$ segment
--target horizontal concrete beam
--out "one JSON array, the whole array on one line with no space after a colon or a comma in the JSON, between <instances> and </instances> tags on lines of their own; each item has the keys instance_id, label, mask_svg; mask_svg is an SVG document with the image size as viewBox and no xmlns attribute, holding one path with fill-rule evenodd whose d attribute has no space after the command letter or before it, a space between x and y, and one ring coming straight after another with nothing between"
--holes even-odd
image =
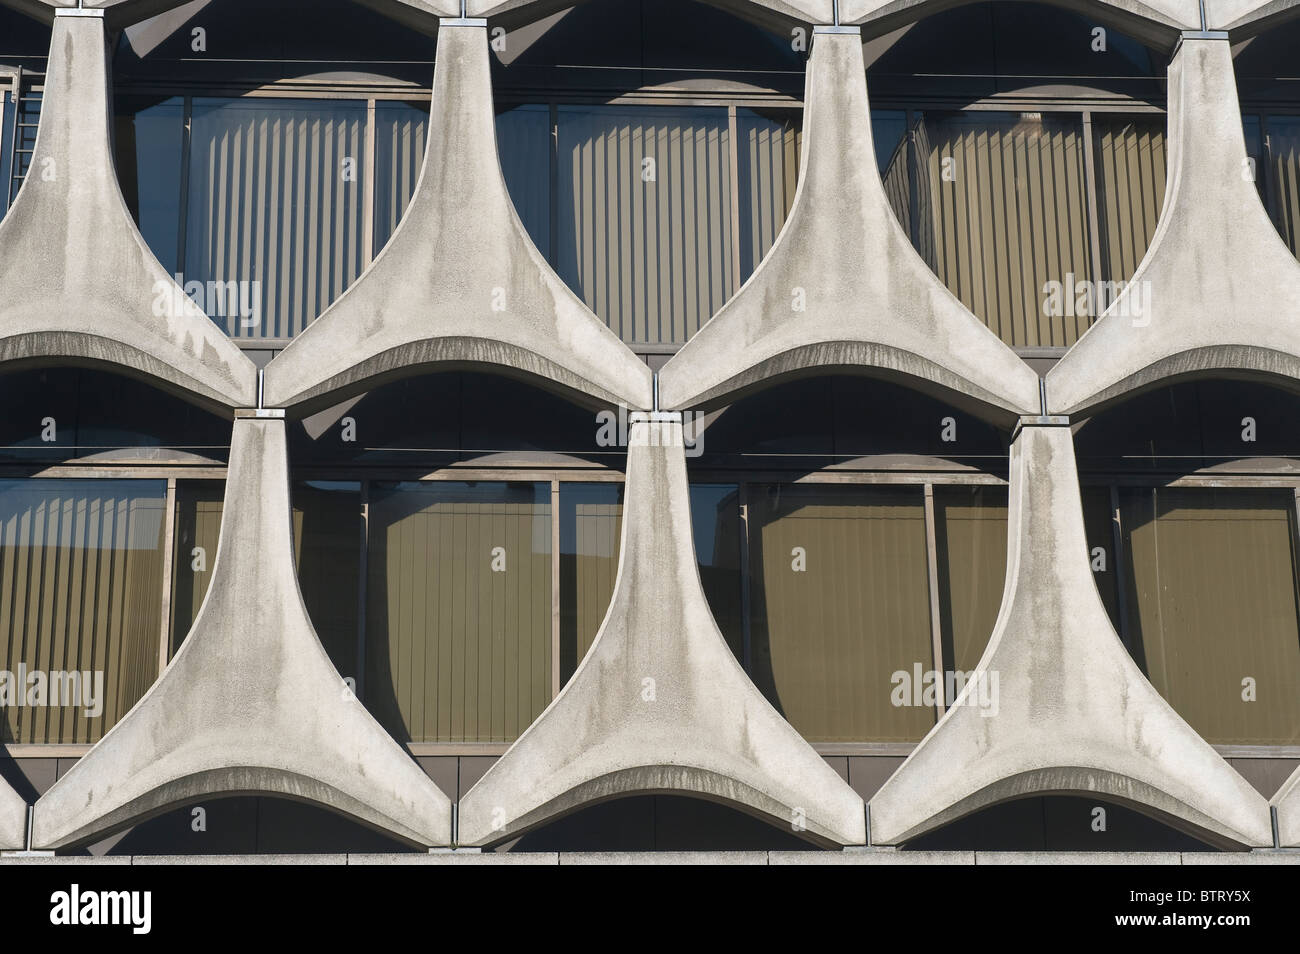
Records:
<instances>
[{"instance_id":1,"label":"horizontal concrete beam","mask_svg":"<svg viewBox=\"0 0 1300 954\"><path fill-rule=\"evenodd\" d=\"M674 409L713 408L783 379L818 374L854 372L900 381L980 416L1007 425L1040 409L1038 377L1016 354L957 300L922 260L894 216L875 164L861 38L851 32L816 32L808 69L802 164L794 205L774 246L746 284L660 371L661 406Z\"/></svg>"},{"instance_id":2,"label":"horizontal concrete beam","mask_svg":"<svg viewBox=\"0 0 1300 954\"><path fill-rule=\"evenodd\" d=\"M1228 40L1186 38L1169 67L1169 112L1168 179L1163 210L1148 252L1117 299L1045 377L1049 411L1074 416L1092 414L1146 390L1180 380L1214 377L1260 380L1300 392L1300 267L1261 204L1247 159Z\"/></svg>"},{"instance_id":3,"label":"horizontal concrete beam","mask_svg":"<svg viewBox=\"0 0 1300 954\"><path fill-rule=\"evenodd\" d=\"M26 366L57 365L96 366L141 379L220 414L256 402L256 367L187 296L152 254L133 221L121 194L111 155L109 79L104 21L95 17L59 16L54 24L37 141L30 168L14 204L0 224L0 373Z\"/></svg>"},{"instance_id":4,"label":"horizontal concrete beam","mask_svg":"<svg viewBox=\"0 0 1300 954\"><path fill-rule=\"evenodd\" d=\"M1091 574L1071 432L1068 427L1031 424L1020 429L1011 450L1007 577L1000 611L982 660L953 706L870 801L872 844L902 844L982 809L1029 795L1082 794L1125 805L1220 847L1272 846L1268 806L1263 797L1181 718L1144 677L1114 631Z\"/></svg>"},{"instance_id":5,"label":"horizontal concrete beam","mask_svg":"<svg viewBox=\"0 0 1300 954\"><path fill-rule=\"evenodd\" d=\"M284 420L241 417L235 422L220 535L211 584L188 637L164 673L134 708L38 800L34 812L34 846L55 849L86 843L166 811L207 797L262 793L306 801L334 811L399 840L423 847L450 843L451 811L447 797L351 694L321 645L305 609L295 574Z\"/></svg>"},{"instance_id":6,"label":"horizontal concrete beam","mask_svg":"<svg viewBox=\"0 0 1300 954\"><path fill-rule=\"evenodd\" d=\"M528 237L511 204L501 172L496 145L486 27L445 22L439 33L427 151L415 194L391 242L349 290L270 362L265 371L265 403L307 414L391 380L421 372L477 368L525 379L582 403L600 406L650 407L652 373L618 337L580 301L547 264Z\"/></svg>"},{"instance_id":7,"label":"horizontal concrete beam","mask_svg":"<svg viewBox=\"0 0 1300 954\"><path fill-rule=\"evenodd\" d=\"M644 415L634 415L631 431L619 567L611 605L590 650L558 697L460 801L459 843L490 846L581 808L624 795L664 793L687 794L730 805L821 844L863 844L866 835L862 800L776 711L752 684L720 634L704 596L691 537L690 509L681 422L649 422Z\"/></svg>"}]
</instances>

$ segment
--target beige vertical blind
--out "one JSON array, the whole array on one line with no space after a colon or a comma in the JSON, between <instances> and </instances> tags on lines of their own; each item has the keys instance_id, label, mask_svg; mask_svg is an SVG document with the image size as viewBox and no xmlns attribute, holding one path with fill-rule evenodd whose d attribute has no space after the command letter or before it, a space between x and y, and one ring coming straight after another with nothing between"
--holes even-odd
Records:
<instances>
[{"instance_id":1,"label":"beige vertical blind","mask_svg":"<svg viewBox=\"0 0 1300 954\"><path fill-rule=\"evenodd\" d=\"M1163 203L1166 177L1165 126L1163 117L1145 119L1095 119L1096 144L1096 175L1107 280L1117 282L1131 280L1153 237Z\"/></svg>"},{"instance_id":2,"label":"beige vertical blind","mask_svg":"<svg viewBox=\"0 0 1300 954\"><path fill-rule=\"evenodd\" d=\"M360 487L357 483L312 481L296 483L293 488L293 506L294 550L300 588L314 628L332 661L343 677L357 677L357 654L361 533Z\"/></svg>"},{"instance_id":3,"label":"beige vertical blind","mask_svg":"<svg viewBox=\"0 0 1300 954\"><path fill-rule=\"evenodd\" d=\"M923 497L919 487L907 490L755 484L750 488L752 636L753 675L755 682L797 730L812 742L918 741L934 723L933 707L891 704L894 673L935 669L931 641ZM797 569L801 554L805 569Z\"/></svg>"},{"instance_id":4,"label":"beige vertical blind","mask_svg":"<svg viewBox=\"0 0 1300 954\"><path fill-rule=\"evenodd\" d=\"M365 105L357 102L252 99L194 99L191 126L188 211L184 276L187 281L260 282L260 324L246 328L237 308L205 301L208 313L235 338L288 338L298 333L346 289L363 268L363 191L365 183Z\"/></svg>"},{"instance_id":5,"label":"beige vertical blind","mask_svg":"<svg viewBox=\"0 0 1300 954\"><path fill-rule=\"evenodd\" d=\"M427 482L372 486L370 501L366 643L367 659L366 702L372 713L398 737L420 742L504 742L514 740L540 713L551 698L551 533L548 484L462 484Z\"/></svg>"},{"instance_id":6,"label":"beige vertical blind","mask_svg":"<svg viewBox=\"0 0 1300 954\"><path fill-rule=\"evenodd\" d=\"M934 489L934 505L941 632L946 657L953 671L970 672L976 668L991 636L1001 605L1005 582L1007 554L1007 491L1004 487L964 486Z\"/></svg>"},{"instance_id":7,"label":"beige vertical blind","mask_svg":"<svg viewBox=\"0 0 1300 954\"><path fill-rule=\"evenodd\" d=\"M374 249L376 256L389 241L411 200L421 171L427 140L428 108L402 103L377 103L375 114L376 157L374 219Z\"/></svg>"},{"instance_id":8,"label":"beige vertical blind","mask_svg":"<svg viewBox=\"0 0 1300 954\"><path fill-rule=\"evenodd\" d=\"M740 263L742 281L748 277L761 262L774 243L792 207L797 187L802 134L799 113L786 113L769 116L745 109L737 109L738 158L738 178Z\"/></svg>"},{"instance_id":9,"label":"beige vertical blind","mask_svg":"<svg viewBox=\"0 0 1300 954\"><path fill-rule=\"evenodd\" d=\"M926 114L918 140L924 176L919 189L920 229L917 244L947 287L1008 344L1015 346L1069 346L1089 325L1088 317L1046 314L1046 283L1091 280L1082 134L1079 118L1060 119L1032 114L968 112Z\"/></svg>"},{"instance_id":10,"label":"beige vertical blind","mask_svg":"<svg viewBox=\"0 0 1300 954\"><path fill-rule=\"evenodd\" d=\"M211 582L218 546L224 495L224 481L178 481L176 486L171 601L170 655L174 655L189 633Z\"/></svg>"},{"instance_id":11,"label":"beige vertical blind","mask_svg":"<svg viewBox=\"0 0 1300 954\"><path fill-rule=\"evenodd\" d=\"M59 480L0 480L0 668L16 678L21 670L44 675L15 686L24 696L0 715L0 741L20 743L94 743L129 710L156 678L161 619L163 522L166 485L157 481ZM78 690L62 675L74 672L90 675ZM45 700L25 692L43 683ZM101 674L102 692L95 696L95 673ZM59 705L51 705L57 673ZM90 715L101 704L101 714Z\"/></svg>"},{"instance_id":12,"label":"beige vertical blind","mask_svg":"<svg viewBox=\"0 0 1300 954\"><path fill-rule=\"evenodd\" d=\"M596 313L627 343L683 344L735 291L729 194L731 185L728 121L725 109L596 106L559 106L557 131L559 178L556 270Z\"/></svg>"},{"instance_id":13,"label":"beige vertical blind","mask_svg":"<svg viewBox=\"0 0 1300 954\"><path fill-rule=\"evenodd\" d=\"M1122 489L1121 518L1129 559L1129 627L1134 652L1154 686L1206 741L1218 744L1295 744L1300 741L1300 627L1297 622L1295 497L1291 490Z\"/></svg>"}]
</instances>

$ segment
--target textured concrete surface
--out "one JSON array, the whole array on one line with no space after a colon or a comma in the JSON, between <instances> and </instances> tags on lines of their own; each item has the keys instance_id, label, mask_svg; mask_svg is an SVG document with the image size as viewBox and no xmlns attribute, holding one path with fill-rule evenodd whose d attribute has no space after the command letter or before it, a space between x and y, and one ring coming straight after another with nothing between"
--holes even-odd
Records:
<instances>
[{"instance_id":1,"label":"textured concrete surface","mask_svg":"<svg viewBox=\"0 0 1300 954\"><path fill-rule=\"evenodd\" d=\"M429 139L424 165L411 203L390 243L349 290L269 363L265 371L266 406L296 407L306 414L392 379L421 371L483 366L550 387L584 404L651 407L651 372L618 337L569 290L531 243L510 202L498 162L485 26L444 25L438 35Z\"/></svg>"},{"instance_id":2,"label":"textured concrete surface","mask_svg":"<svg viewBox=\"0 0 1300 954\"><path fill-rule=\"evenodd\" d=\"M1206 0L1207 25L1210 30L1230 31L1234 42L1242 38L1251 36L1295 15L1300 0Z\"/></svg>"},{"instance_id":3,"label":"textured concrete surface","mask_svg":"<svg viewBox=\"0 0 1300 954\"><path fill-rule=\"evenodd\" d=\"M1052 5L1078 12L1095 21L1113 25L1129 35L1158 48L1172 48L1180 31L1200 29L1199 0L1098 0L1044 0ZM973 0L840 0L840 22L846 24L860 24L873 35L879 35Z\"/></svg>"},{"instance_id":4,"label":"textured concrete surface","mask_svg":"<svg viewBox=\"0 0 1300 954\"><path fill-rule=\"evenodd\" d=\"M822 24L832 23L834 14L834 0L704 0L708 5L723 8L737 15L763 24L778 32L791 23ZM561 9L575 5L574 0L467 0L467 15L473 17L493 17L494 23L503 22L509 27L533 21Z\"/></svg>"},{"instance_id":5,"label":"textured concrete surface","mask_svg":"<svg viewBox=\"0 0 1300 954\"><path fill-rule=\"evenodd\" d=\"M0 850L16 850L25 847L27 804L7 782L0 778Z\"/></svg>"},{"instance_id":6,"label":"textured concrete surface","mask_svg":"<svg viewBox=\"0 0 1300 954\"><path fill-rule=\"evenodd\" d=\"M865 840L864 804L831 767L785 722L752 684L720 634L702 590L693 546L681 422L648 422L643 414L632 415L620 560L611 605L589 652L558 697L460 802L459 843L475 845L494 844L580 808L624 794L690 793L732 806L825 844L862 844Z\"/></svg>"},{"instance_id":7,"label":"textured concrete surface","mask_svg":"<svg viewBox=\"0 0 1300 954\"><path fill-rule=\"evenodd\" d=\"M1271 804L1276 807L1279 839L1279 844L1283 847L1300 848L1300 769L1297 769L1276 794Z\"/></svg>"},{"instance_id":8,"label":"textured concrete surface","mask_svg":"<svg viewBox=\"0 0 1300 954\"><path fill-rule=\"evenodd\" d=\"M980 415L1009 425L1019 416L1040 410L1038 377L1016 354L957 300L921 259L894 216L875 165L861 39L856 33L816 33L807 74L803 156L794 204L775 245L745 285L660 371L660 407L675 410L717 406L781 378L855 370L902 382Z\"/></svg>"},{"instance_id":9,"label":"textured concrete surface","mask_svg":"<svg viewBox=\"0 0 1300 954\"><path fill-rule=\"evenodd\" d=\"M14 363L96 365L142 379L220 413L256 403L256 368L214 322L186 297L156 259L137 230L121 194L111 155L109 77L102 18L58 15L54 25L37 141L28 176L0 229L0 367Z\"/></svg>"},{"instance_id":10,"label":"textured concrete surface","mask_svg":"<svg viewBox=\"0 0 1300 954\"><path fill-rule=\"evenodd\" d=\"M1147 681L1116 635L1091 576L1071 432L1067 426L1031 425L1022 428L1012 445L1008 529L1008 567L1001 609L983 658L957 702L870 801L872 844L900 844L981 809L1028 794L1095 793L1101 800L1119 802L1220 847L1273 845L1268 803L1183 721ZM995 705L980 706L986 687L996 688Z\"/></svg>"},{"instance_id":11,"label":"textured concrete surface","mask_svg":"<svg viewBox=\"0 0 1300 954\"><path fill-rule=\"evenodd\" d=\"M1211 376L1264 378L1300 391L1300 267L1267 215L1249 175L1229 43L1225 40L1186 39L1169 67L1168 181L1163 210L1149 249L1124 292L1045 377L1049 412L1073 415L1092 412L1142 390L1178 379Z\"/></svg>"},{"instance_id":12,"label":"textured concrete surface","mask_svg":"<svg viewBox=\"0 0 1300 954\"><path fill-rule=\"evenodd\" d=\"M235 421L221 530L211 584L189 636L164 673L128 715L36 802L33 846L53 849L83 843L172 808L215 794L276 794L320 805L403 841L422 846L450 843L450 801L348 691L312 628L298 587L293 556L284 421L241 417Z\"/></svg>"}]
</instances>

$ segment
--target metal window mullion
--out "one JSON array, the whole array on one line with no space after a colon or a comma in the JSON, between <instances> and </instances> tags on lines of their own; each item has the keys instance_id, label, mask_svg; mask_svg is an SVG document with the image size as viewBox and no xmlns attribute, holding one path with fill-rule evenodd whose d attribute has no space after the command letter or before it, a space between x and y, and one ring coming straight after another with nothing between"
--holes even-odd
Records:
<instances>
[{"instance_id":1,"label":"metal window mullion","mask_svg":"<svg viewBox=\"0 0 1300 954\"><path fill-rule=\"evenodd\" d=\"M937 675L935 682L935 700L936 718L942 718L946 708L944 673L946 669L943 653L938 574L937 549L933 484L927 481L924 485L924 516L927 552L927 567L933 663L933 670Z\"/></svg>"},{"instance_id":2,"label":"metal window mullion","mask_svg":"<svg viewBox=\"0 0 1300 954\"><path fill-rule=\"evenodd\" d=\"M551 679L552 699L559 695L562 684L560 661L561 651L560 537L560 485L558 479L553 478L550 482L551 494L551 664Z\"/></svg>"},{"instance_id":3,"label":"metal window mullion","mask_svg":"<svg viewBox=\"0 0 1300 954\"><path fill-rule=\"evenodd\" d=\"M1123 545L1123 529L1119 498L1118 485L1112 483L1109 488L1110 495L1113 555L1112 565L1116 581L1116 596L1119 620L1119 634L1122 642L1132 656L1132 649L1126 588L1127 582L1127 560Z\"/></svg>"},{"instance_id":4,"label":"metal window mullion","mask_svg":"<svg viewBox=\"0 0 1300 954\"><path fill-rule=\"evenodd\" d=\"M176 477L168 477L166 484L164 519L164 535L162 561L163 580L162 587L160 634L157 675L161 676L169 661L171 634L171 608L174 573L173 564L175 556L176 492Z\"/></svg>"},{"instance_id":5,"label":"metal window mullion","mask_svg":"<svg viewBox=\"0 0 1300 954\"><path fill-rule=\"evenodd\" d=\"M750 577L751 553L749 498L749 483L741 480L738 484L740 539L741 603L742 641L742 664L745 671L752 677L752 613L751 609L752 589Z\"/></svg>"},{"instance_id":6,"label":"metal window mullion","mask_svg":"<svg viewBox=\"0 0 1300 954\"><path fill-rule=\"evenodd\" d=\"M1100 234L1094 136L1091 111L1085 110L1082 114L1084 158L1085 189L1087 202L1090 259L1093 273L1092 280L1097 283L1094 287L1105 288L1100 247ZM1095 305L1097 314L1094 318L1100 316L1108 303L1097 301Z\"/></svg>"},{"instance_id":7,"label":"metal window mullion","mask_svg":"<svg viewBox=\"0 0 1300 954\"><path fill-rule=\"evenodd\" d=\"M176 271L183 276L186 269L188 215L188 200L192 142L192 96L185 95L183 107L181 171L180 177Z\"/></svg>"},{"instance_id":8,"label":"metal window mullion","mask_svg":"<svg viewBox=\"0 0 1300 954\"><path fill-rule=\"evenodd\" d=\"M742 283L740 246L741 225L740 221L739 168L739 142L737 108L732 103L728 106L729 176L730 180L728 193L730 208L731 252L731 266L733 281L733 294L738 291Z\"/></svg>"},{"instance_id":9,"label":"metal window mullion","mask_svg":"<svg viewBox=\"0 0 1300 954\"><path fill-rule=\"evenodd\" d=\"M358 602L356 668L355 678L357 699L364 702L365 696L366 627L368 586L369 512L370 490L370 480L361 480L360 485L360 502L359 541L360 551L358 581Z\"/></svg>"},{"instance_id":10,"label":"metal window mullion","mask_svg":"<svg viewBox=\"0 0 1300 954\"><path fill-rule=\"evenodd\" d=\"M367 100L366 124L364 138L365 166L362 172L363 178L362 201L362 246L363 269L369 266L374 258L374 237L377 179L376 99L372 97Z\"/></svg>"}]
</instances>

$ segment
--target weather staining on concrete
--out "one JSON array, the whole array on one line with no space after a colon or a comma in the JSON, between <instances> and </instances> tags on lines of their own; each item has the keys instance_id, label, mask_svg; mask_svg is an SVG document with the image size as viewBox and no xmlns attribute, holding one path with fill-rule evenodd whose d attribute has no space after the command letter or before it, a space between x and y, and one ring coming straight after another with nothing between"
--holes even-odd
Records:
<instances>
[{"instance_id":1,"label":"weather staining on concrete","mask_svg":"<svg viewBox=\"0 0 1300 954\"><path fill-rule=\"evenodd\" d=\"M901 844L980 809L1028 795L1094 793L1101 799L1127 805L1220 847L1272 846L1268 803L1184 722L1148 682L1115 633L1091 574L1070 428L1033 423L1021 428L1011 448L1008 569L1001 610L977 672L946 714L870 802L872 844ZM974 694L995 677L995 706L972 705Z\"/></svg>"},{"instance_id":2,"label":"weather staining on concrete","mask_svg":"<svg viewBox=\"0 0 1300 954\"><path fill-rule=\"evenodd\" d=\"M437 367L487 366L501 373L531 380L589 405L651 406L651 372L619 338L576 297L535 249L512 207L498 162L486 30L481 22L445 21L438 34L428 148L414 197L392 240L355 284L269 364L265 372L266 404L310 412L397 377Z\"/></svg>"},{"instance_id":3,"label":"weather staining on concrete","mask_svg":"<svg viewBox=\"0 0 1300 954\"><path fill-rule=\"evenodd\" d=\"M112 161L108 120L111 110L105 27L101 17L58 15L54 23L37 140L29 170L15 203L0 226L0 365L72 364L96 365L147 381L221 414L256 403L256 368L220 328L186 296L145 244L122 197Z\"/></svg>"},{"instance_id":4,"label":"weather staining on concrete","mask_svg":"<svg viewBox=\"0 0 1300 954\"><path fill-rule=\"evenodd\" d=\"M1245 147L1228 40L1185 38L1169 69L1169 174L1164 207L1150 247L1125 289L1046 377L1047 406L1052 414L1089 414L1141 391L1180 378L1213 376L1250 377L1275 381L1300 391L1300 264L1283 242L1259 199Z\"/></svg>"},{"instance_id":5,"label":"weather staining on concrete","mask_svg":"<svg viewBox=\"0 0 1300 954\"><path fill-rule=\"evenodd\" d=\"M25 847L27 808L26 802L18 795L6 781L0 778L0 851L17 850Z\"/></svg>"},{"instance_id":6,"label":"weather staining on concrete","mask_svg":"<svg viewBox=\"0 0 1300 954\"><path fill-rule=\"evenodd\" d=\"M866 836L862 801L753 686L719 632L702 591L691 534L690 511L680 415L632 415L620 562L610 608L590 650L559 696L470 791L460 803L458 842L469 845L493 844L575 810L617 796L644 793L684 793L726 803L823 845L863 844Z\"/></svg>"},{"instance_id":7,"label":"weather staining on concrete","mask_svg":"<svg viewBox=\"0 0 1300 954\"><path fill-rule=\"evenodd\" d=\"M861 39L855 31L815 33L807 79L803 157L793 209L773 248L741 290L665 365L660 374L661 407L678 410L719 405L783 377L851 370L899 380L982 417L1011 425L1018 416L1040 411L1038 377L1018 356L954 297L919 256L893 214L875 165Z\"/></svg>"},{"instance_id":8,"label":"weather staining on concrete","mask_svg":"<svg viewBox=\"0 0 1300 954\"><path fill-rule=\"evenodd\" d=\"M35 804L34 847L48 849L76 845L202 797L226 794L271 793L318 804L407 843L422 846L447 845L451 839L449 799L356 700L329 659L310 622L298 586L294 565L284 420L241 417L235 421L222 524L212 582L189 635L168 668L130 713Z\"/></svg>"}]
</instances>

